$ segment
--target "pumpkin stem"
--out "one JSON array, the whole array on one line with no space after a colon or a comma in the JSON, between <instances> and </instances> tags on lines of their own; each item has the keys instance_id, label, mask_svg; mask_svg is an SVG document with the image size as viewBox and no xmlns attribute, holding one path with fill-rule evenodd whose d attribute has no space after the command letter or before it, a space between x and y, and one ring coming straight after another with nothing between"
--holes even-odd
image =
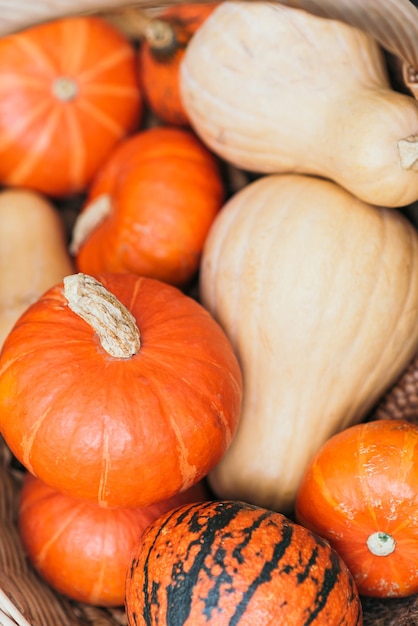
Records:
<instances>
[{"instance_id":1,"label":"pumpkin stem","mask_svg":"<svg viewBox=\"0 0 418 626\"><path fill-rule=\"evenodd\" d=\"M402 78L405 85L410 91L413 96L418 99L418 69L410 65L403 61L402 68Z\"/></svg>"},{"instance_id":2,"label":"pumpkin stem","mask_svg":"<svg viewBox=\"0 0 418 626\"><path fill-rule=\"evenodd\" d=\"M149 23L154 17L148 14L147 9L141 9L137 6L128 6L124 7L118 7L114 9L105 10L101 15L109 21L125 34L129 38L136 40L141 40L144 36L145 29Z\"/></svg>"},{"instance_id":3,"label":"pumpkin stem","mask_svg":"<svg viewBox=\"0 0 418 626\"><path fill-rule=\"evenodd\" d=\"M78 92L78 86L75 80L69 77L62 76L55 79L52 85L52 91L55 97L59 100L63 102L67 102L73 100L77 96Z\"/></svg>"},{"instance_id":4,"label":"pumpkin stem","mask_svg":"<svg viewBox=\"0 0 418 626\"><path fill-rule=\"evenodd\" d=\"M412 135L405 139L399 140L397 143L400 156L401 166L404 169L409 170L418 171L418 135Z\"/></svg>"},{"instance_id":5,"label":"pumpkin stem","mask_svg":"<svg viewBox=\"0 0 418 626\"><path fill-rule=\"evenodd\" d=\"M64 295L67 300L69 308L89 324L97 334L103 349L114 358L130 358L138 352L141 344L139 331L134 317L124 305L96 279L83 273L79 273L64 277Z\"/></svg>"},{"instance_id":6,"label":"pumpkin stem","mask_svg":"<svg viewBox=\"0 0 418 626\"><path fill-rule=\"evenodd\" d=\"M145 29L144 34L145 38L150 46L151 50L154 55L163 57L170 56L176 51L178 43L175 31L171 24L167 21L155 18L149 22Z\"/></svg>"},{"instance_id":7,"label":"pumpkin stem","mask_svg":"<svg viewBox=\"0 0 418 626\"><path fill-rule=\"evenodd\" d=\"M369 536L367 540L367 545L371 553L376 556L387 556L392 553L395 549L396 543L392 536L384 532L377 531Z\"/></svg>"},{"instance_id":8,"label":"pumpkin stem","mask_svg":"<svg viewBox=\"0 0 418 626\"><path fill-rule=\"evenodd\" d=\"M72 239L69 248L70 254L76 255L83 244L94 230L109 216L112 206L109 194L102 194L91 202L80 212L75 221L72 234Z\"/></svg>"}]
</instances>

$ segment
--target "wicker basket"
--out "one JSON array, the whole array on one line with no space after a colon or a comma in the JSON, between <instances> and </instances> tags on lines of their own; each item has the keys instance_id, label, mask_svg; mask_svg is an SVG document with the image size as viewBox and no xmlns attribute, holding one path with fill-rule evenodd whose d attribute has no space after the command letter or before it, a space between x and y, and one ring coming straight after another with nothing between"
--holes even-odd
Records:
<instances>
[{"instance_id":1,"label":"wicker basket","mask_svg":"<svg viewBox=\"0 0 418 626\"><path fill-rule=\"evenodd\" d=\"M37 574L28 562L21 545L16 523L19 491L24 470L18 466L4 441L0 438L0 626L126 626L127 620L123 607L112 610L73 602L53 591ZM303 9L319 16L342 20L373 35L388 53L392 71L401 86L418 98L418 15L418 10L410 0L276 0L281 4ZM35 3L31 0L0 0L0 37L31 25L71 14L98 13L113 21L130 37L134 37L135 30L132 26L132 4L126 12L127 0L39 0ZM364 626L418 626L418 595L399 600L363 599ZM402 381L398 382L371 418L387 417L386 408L403 396ZM140 0L135 5L142 10L158 11L165 6L177 4L183 0ZM418 355L407 371L409 383L411 379L411 368L418 373ZM418 406L407 416L418 423ZM245 184L238 174L238 181L232 184L233 190ZM416 375L417 393L418 397L418 375ZM238 172L231 171L236 178Z\"/></svg>"}]
</instances>

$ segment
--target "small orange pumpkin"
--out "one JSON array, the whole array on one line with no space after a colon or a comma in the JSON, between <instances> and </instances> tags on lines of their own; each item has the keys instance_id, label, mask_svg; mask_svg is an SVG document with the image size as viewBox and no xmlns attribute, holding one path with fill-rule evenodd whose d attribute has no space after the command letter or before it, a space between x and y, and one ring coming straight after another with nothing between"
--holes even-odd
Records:
<instances>
[{"instance_id":1,"label":"small orange pumpkin","mask_svg":"<svg viewBox=\"0 0 418 626\"><path fill-rule=\"evenodd\" d=\"M28 187L52 196L63 196L83 191L117 142L137 127L142 116L143 100L139 85L134 47L118 30L98 17L85 17L64 18L39 25L0 39L0 182L10 186Z\"/></svg>"},{"instance_id":2,"label":"small orange pumpkin","mask_svg":"<svg viewBox=\"0 0 418 626\"><path fill-rule=\"evenodd\" d=\"M194 33L220 3L200 3L194 4L186 3L174 6L164 10L159 16L151 20L145 29L139 50L139 69L145 98L149 107L157 117L165 123L184 126L189 125L189 119L182 102L179 86L179 68L186 48Z\"/></svg>"},{"instance_id":3,"label":"small orange pumpkin","mask_svg":"<svg viewBox=\"0 0 418 626\"><path fill-rule=\"evenodd\" d=\"M343 558L353 575L360 593L365 596L384 597L402 597L418 593L418 426L402 420L381 420L353 426L331 437L320 449L310 462L299 488L296 503L296 517L299 522L327 539Z\"/></svg>"},{"instance_id":4,"label":"small orange pumpkin","mask_svg":"<svg viewBox=\"0 0 418 626\"><path fill-rule=\"evenodd\" d=\"M21 490L18 514L18 525L20 537L27 556L34 567L48 584L58 591L77 601L104 606L118 606L124 604L125 592L125 581L133 550L145 528L162 514L181 504L207 500L208 493L204 483L200 482L184 492L164 501L142 508L122 508L104 509L96 504L67 496L47 486L42 481L27 473Z\"/></svg>"},{"instance_id":5,"label":"small orange pumpkin","mask_svg":"<svg viewBox=\"0 0 418 626\"><path fill-rule=\"evenodd\" d=\"M104 165L91 186L87 202L75 223L71 248L79 271L94 275L104 272L130 272L158 279L182 287L193 278L198 268L204 243L209 229L222 206L225 194L224 185L217 160L191 131L172 127L157 127L141 131L123 141Z\"/></svg>"},{"instance_id":6,"label":"small orange pumpkin","mask_svg":"<svg viewBox=\"0 0 418 626\"><path fill-rule=\"evenodd\" d=\"M235 432L241 408L242 378L238 362L230 343L222 329L199 303L176 288L154 279L127 274L103 275L99 281L83 274L73 274L45 293L19 319L5 341L0 358L0 432L19 461L31 472L53 488L75 497L85 498L108 507L122 506L141 507L171 497L201 480L223 455Z\"/></svg>"},{"instance_id":7,"label":"small orange pumpkin","mask_svg":"<svg viewBox=\"0 0 418 626\"><path fill-rule=\"evenodd\" d=\"M146 529L133 553L132 564L128 571L126 587L126 609L129 626L228 626L235 624L242 626L362 626L362 607L352 578L346 566L328 542L278 513L239 501L208 501L200 503L184 505L161 516Z\"/></svg>"}]
</instances>

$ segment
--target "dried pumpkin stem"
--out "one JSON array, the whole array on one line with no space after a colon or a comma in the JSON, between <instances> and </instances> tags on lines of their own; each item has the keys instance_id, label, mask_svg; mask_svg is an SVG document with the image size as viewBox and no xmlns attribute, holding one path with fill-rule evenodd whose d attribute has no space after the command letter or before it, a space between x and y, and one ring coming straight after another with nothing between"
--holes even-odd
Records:
<instances>
[{"instance_id":1,"label":"dried pumpkin stem","mask_svg":"<svg viewBox=\"0 0 418 626\"><path fill-rule=\"evenodd\" d=\"M151 48L154 53L160 53L168 54L176 50L177 42L175 31L168 21L161 20L156 18L150 21L144 31L144 35Z\"/></svg>"},{"instance_id":2,"label":"dried pumpkin stem","mask_svg":"<svg viewBox=\"0 0 418 626\"><path fill-rule=\"evenodd\" d=\"M401 167L406 170L418 171L418 135L411 135L411 136L401 140L397 142L400 157Z\"/></svg>"},{"instance_id":3,"label":"dried pumpkin stem","mask_svg":"<svg viewBox=\"0 0 418 626\"><path fill-rule=\"evenodd\" d=\"M151 22L155 19L155 15L151 14L147 8L142 9L135 5L132 6L120 7L113 10L107 10L98 13L124 33L125 35L134 40L141 40L146 37L146 32Z\"/></svg>"},{"instance_id":4,"label":"dried pumpkin stem","mask_svg":"<svg viewBox=\"0 0 418 626\"><path fill-rule=\"evenodd\" d=\"M77 255L80 248L90 235L111 213L112 207L111 197L107 194L102 194L89 203L78 215L73 228L72 239L69 248L70 254Z\"/></svg>"},{"instance_id":5,"label":"dried pumpkin stem","mask_svg":"<svg viewBox=\"0 0 418 626\"><path fill-rule=\"evenodd\" d=\"M78 273L64 277L64 295L67 300L69 308L89 324L97 334L101 344L105 351L115 358L130 358L140 350L140 333L134 317L124 305L96 279L83 273Z\"/></svg>"}]
</instances>

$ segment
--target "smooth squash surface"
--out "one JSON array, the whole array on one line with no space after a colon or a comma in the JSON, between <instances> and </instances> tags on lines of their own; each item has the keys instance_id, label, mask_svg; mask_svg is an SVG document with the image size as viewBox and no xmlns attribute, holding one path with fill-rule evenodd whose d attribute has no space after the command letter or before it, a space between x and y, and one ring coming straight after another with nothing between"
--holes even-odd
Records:
<instances>
[{"instance_id":1,"label":"smooth squash surface","mask_svg":"<svg viewBox=\"0 0 418 626\"><path fill-rule=\"evenodd\" d=\"M314 16L307 12L267 2L227 2L222 3L200 27L187 48L181 67L181 93L185 109L194 128L212 150L241 168L262 173L296 172L314 174L332 179L369 203L387 206L403 206L418 199L417 147L418 103L413 97L394 92L390 87L381 51L373 38L344 23Z\"/></svg>"},{"instance_id":2,"label":"smooth squash surface","mask_svg":"<svg viewBox=\"0 0 418 626\"><path fill-rule=\"evenodd\" d=\"M301 175L270 175L253 182L229 200L217 217L209 234L203 253L200 284L201 300L225 330L238 356L244 374L244 402L237 433L229 449L210 475L212 485L221 497L239 498L282 511L292 509L296 489L305 467L313 453L332 434L362 419L387 388L402 372L418 348L418 238L415 228L397 212L365 204L332 182Z\"/></svg>"},{"instance_id":3,"label":"smooth squash surface","mask_svg":"<svg viewBox=\"0 0 418 626\"><path fill-rule=\"evenodd\" d=\"M68 251L64 233L64 227L58 211L52 203L41 195L29 190L5 189L0 194L0 347L21 314L48 289L62 280L64 276L74 271L73 263Z\"/></svg>"}]
</instances>

